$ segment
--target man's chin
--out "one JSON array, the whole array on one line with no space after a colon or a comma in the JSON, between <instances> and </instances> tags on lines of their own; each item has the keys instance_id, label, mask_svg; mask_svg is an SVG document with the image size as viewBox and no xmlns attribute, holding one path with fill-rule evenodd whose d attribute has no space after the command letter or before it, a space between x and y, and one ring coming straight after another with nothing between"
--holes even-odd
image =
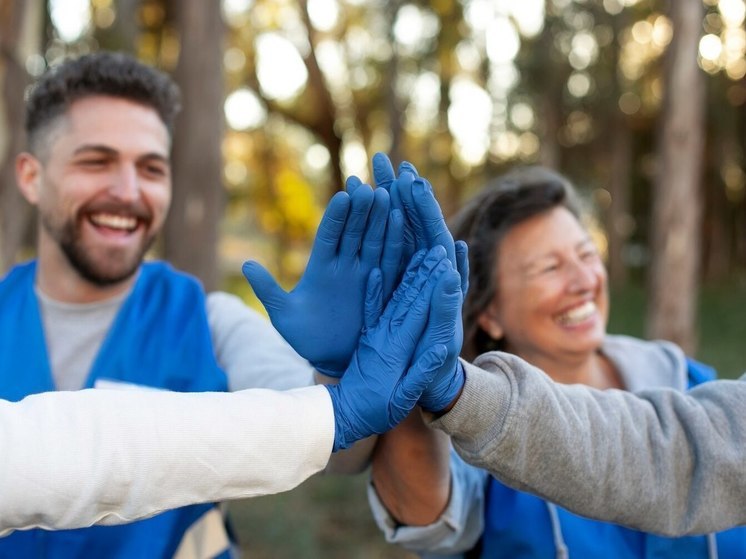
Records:
<instances>
[{"instance_id":1,"label":"man's chin","mask_svg":"<svg viewBox=\"0 0 746 559\"><path fill-rule=\"evenodd\" d=\"M72 266L77 272L79 276L89 283L98 287L109 287L124 283L131 279L136 273L143 261L144 253L133 255L112 254L100 255L93 253L82 257L78 254L68 254L68 259Z\"/></svg>"},{"instance_id":2,"label":"man's chin","mask_svg":"<svg viewBox=\"0 0 746 559\"><path fill-rule=\"evenodd\" d=\"M141 263L141 262L132 267L122 268L98 268L94 269L88 268L76 268L81 277L90 283L99 287L111 287L128 281L135 275Z\"/></svg>"},{"instance_id":3,"label":"man's chin","mask_svg":"<svg viewBox=\"0 0 746 559\"><path fill-rule=\"evenodd\" d=\"M130 247L127 250L97 247L86 247L83 243L63 246L64 251L71 265L84 280L93 285L100 287L111 287L128 281L135 275L142 263L147 250L152 243L152 240L136 248Z\"/></svg>"}]
</instances>

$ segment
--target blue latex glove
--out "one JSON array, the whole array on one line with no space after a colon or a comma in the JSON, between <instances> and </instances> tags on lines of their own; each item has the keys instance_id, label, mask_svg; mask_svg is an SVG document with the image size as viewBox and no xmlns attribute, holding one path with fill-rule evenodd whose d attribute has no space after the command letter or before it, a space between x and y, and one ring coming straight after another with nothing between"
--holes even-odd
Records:
<instances>
[{"instance_id":1,"label":"blue latex glove","mask_svg":"<svg viewBox=\"0 0 746 559\"><path fill-rule=\"evenodd\" d=\"M265 268L253 261L244 263L243 273L264 306L275 328L295 350L322 373L338 377L346 370L363 329L363 316L366 285L371 271L381 266L385 238L396 244L396 223L387 227L387 222L397 222L396 215L389 219L389 197L386 191L363 185L351 195L340 191L331 200L320 223L307 268L295 288L288 293L283 290ZM398 221L398 234L401 235L401 215Z\"/></svg>"},{"instance_id":2,"label":"blue latex glove","mask_svg":"<svg viewBox=\"0 0 746 559\"><path fill-rule=\"evenodd\" d=\"M404 278L381 315L382 285L380 273L374 272L368 285L366 300L366 328L352 359L339 384L325 386L330 394L335 412L335 432L334 451L347 448L356 441L391 429L409 414L436 373L442 366L446 357L445 343L454 335L456 323L460 321L458 305L443 306L443 312L431 313L430 307L442 298L460 297L459 280L442 247L435 247L426 256L421 252L415 257ZM433 329L429 337L433 342L413 364L414 352L424 331Z\"/></svg>"},{"instance_id":3,"label":"blue latex glove","mask_svg":"<svg viewBox=\"0 0 746 559\"><path fill-rule=\"evenodd\" d=\"M404 161L399 165L399 177L395 174L389 158L384 153L376 153L373 158L373 172L376 185L389 191L392 211L397 208L403 215L404 226L402 259L406 263L414 250L428 249L440 245L445 248L449 259L462 276L462 289L464 297L468 286L468 267L466 245L462 240L455 243L446 223L429 181L419 176L416 169L411 163Z\"/></svg>"},{"instance_id":4,"label":"blue latex glove","mask_svg":"<svg viewBox=\"0 0 746 559\"><path fill-rule=\"evenodd\" d=\"M439 281L444 284L436 286L436 291L442 295L433 299L427 326L415 352L415 360L425 355L433 343L443 343L446 350L446 355L443 363L436 372L432 381L424 391L418 404L424 409L433 412L438 412L443 410L460 394L465 382L465 376L462 364L458 359L463 341L463 330L461 316L463 299L459 275L455 274L441 277ZM445 329L448 319L454 315L458 317L457 322L453 330L447 330L451 335L445 342L441 342L446 334L440 330Z\"/></svg>"},{"instance_id":5,"label":"blue latex glove","mask_svg":"<svg viewBox=\"0 0 746 559\"><path fill-rule=\"evenodd\" d=\"M406 231L403 209L391 207L381 258L381 269L383 278L383 300L387 301L398 284L402 273L407 264L411 259L413 251L405 246L404 236ZM346 191L351 197L362 187L367 187L358 176L351 175L346 182Z\"/></svg>"},{"instance_id":6,"label":"blue latex glove","mask_svg":"<svg viewBox=\"0 0 746 559\"><path fill-rule=\"evenodd\" d=\"M435 198L431 184L425 179L419 176L415 167L406 161L399 166L399 176L395 175L392 164L387 156L378 152L373 158L374 178L377 186L389 189L391 197L391 207L401 209L405 216L405 245L412 246L418 250L440 245L445 248L449 259L459 272L461 280L460 288L461 292L460 298L440 301L440 307L434 303L431 313L450 312L450 306L457 305L460 310L468 288L469 269L467 244L462 241L455 242L447 226L440 207ZM463 342L463 326L460 320L454 336L447 344L447 358L433 382L423 394L420 404L427 411L441 411L460 393L464 382L464 373L458 358ZM423 354L432 343L425 333L416 352L417 357ZM427 332L433 332L429 327Z\"/></svg>"},{"instance_id":7,"label":"blue latex glove","mask_svg":"<svg viewBox=\"0 0 746 559\"><path fill-rule=\"evenodd\" d=\"M461 273L467 268L461 265L465 262L466 244L461 242L455 244L429 182L418 175L416 168L411 163L404 161L400 164L397 176L390 160L385 154L378 152L372 158L373 174L376 186L389 192L392 218L396 212L397 226L400 222L403 231L391 236L387 235L384 248L384 300L386 300L398 282L399 278L415 251L431 248L441 244L446 250L450 261L461 274L464 297L468 283L468 273ZM358 177L352 176L347 180L346 189L351 195L365 185ZM395 263L398 255L398 264Z\"/></svg>"}]
</instances>

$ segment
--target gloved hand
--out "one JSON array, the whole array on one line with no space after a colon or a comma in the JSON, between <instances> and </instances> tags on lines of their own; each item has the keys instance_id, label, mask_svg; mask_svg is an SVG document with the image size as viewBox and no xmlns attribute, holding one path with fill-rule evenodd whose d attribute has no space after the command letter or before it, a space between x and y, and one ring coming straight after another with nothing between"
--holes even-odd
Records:
<instances>
[{"instance_id":1,"label":"gloved hand","mask_svg":"<svg viewBox=\"0 0 746 559\"><path fill-rule=\"evenodd\" d=\"M381 261L385 239L396 245L396 235L402 235L401 216L393 216L389 221L389 195L382 189L373 190L364 184L351 195L343 192L337 193L331 200L320 223L307 268L295 288L288 293L283 290L265 268L253 260L244 264L243 273L267 311L274 326L290 345L319 371L330 376L339 376L346 370L359 339L363 325L363 313L366 285L371 271L383 265ZM387 221L394 223L387 230Z\"/></svg>"},{"instance_id":2,"label":"gloved hand","mask_svg":"<svg viewBox=\"0 0 746 559\"><path fill-rule=\"evenodd\" d=\"M442 276L439 281L444 284L436 286L436 292L442 293L439 297L433 299L427 326L418 344L415 354L415 360L425 355L433 343L444 343L446 350L446 356L443 363L436 372L433 380L423 392L419 404L423 409L433 412L443 411L460 393L465 381L464 369L458 358L463 344L463 324L461 315L463 300L463 288L459 281L459 275ZM446 333L441 331L447 326L450 316L458 316L454 330L449 330L451 336L446 339ZM468 276L468 263L466 271Z\"/></svg>"},{"instance_id":3,"label":"gloved hand","mask_svg":"<svg viewBox=\"0 0 746 559\"><path fill-rule=\"evenodd\" d=\"M459 272L462 279L462 290L464 298L468 287L468 266L466 244L462 241L454 242L429 182L418 175L416 168L410 163L404 160L400 165L398 178L390 161L385 154L379 152L374 155L372 161L374 179L377 187L387 190L390 195L390 205L393 219L394 212L401 213L402 217L396 216L397 226L401 218L403 233L386 238L384 253L387 264L384 274L384 301L398 282L400 276L415 251L434 247L441 244L446 250L450 261ZM357 177L351 175L346 184L347 192L351 195L365 184ZM395 267L393 261L399 254L399 273L394 273ZM392 240L399 244L392 246Z\"/></svg>"},{"instance_id":4,"label":"gloved hand","mask_svg":"<svg viewBox=\"0 0 746 559\"><path fill-rule=\"evenodd\" d=\"M431 313L429 308L437 301L459 297L459 280L442 247L437 247L426 253L417 253L404 278L381 315L382 282L379 272L373 272L367 289L365 318L366 328L352 359L339 384L325 386L330 394L335 412L335 432L334 451L346 448L358 440L387 431L404 419L415 406L423 391L443 365L447 353L444 345L455 333L456 323L460 322L458 305L444 305L439 312ZM433 344L425 349L420 357L413 361L415 351L425 330Z\"/></svg>"},{"instance_id":5,"label":"gloved hand","mask_svg":"<svg viewBox=\"0 0 746 559\"><path fill-rule=\"evenodd\" d=\"M445 308L451 305L458 305L459 311L468 289L469 273L468 252L466 243L462 241L455 242L445 222L440 206L435 198L431 184L425 179L419 176L416 169L412 164L405 161L400 164L398 178L389 159L385 154L378 153L373 156L373 172L376 185L390 190L391 207L401 209L404 214L404 239L405 247L412 247L417 250L440 245L445 247L448 257L456 268L461 278L461 297L449 301L445 300L440 301L440 307L434 304L431 313L450 312ZM463 326L460 320L454 336L447 344L447 356L446 361L436 376L434 381L423 394L420 404L427 411L439 411L445 408L458 394L463 386L464 378L463 369L458 360L463 341ZM431 343L425 334L416 352L416 357L420 356ZM451 373L455 370L459 373L455 376Z\"/></svg>"}]
</instances>

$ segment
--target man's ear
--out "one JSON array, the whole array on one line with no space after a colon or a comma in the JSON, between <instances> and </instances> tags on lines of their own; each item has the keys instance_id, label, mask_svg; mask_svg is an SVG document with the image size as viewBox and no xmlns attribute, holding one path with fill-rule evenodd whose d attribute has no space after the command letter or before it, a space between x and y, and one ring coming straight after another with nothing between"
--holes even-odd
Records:
<instances>
[{"instance_id":1,"label":"man's ear","mask_svg":"<svg viewBox=\"0 0 746 559\"><path fill-rule=\"evenodd\" d=\"M27 201L33 205L38 204L40 193L42 166L40 161L34 156L26 151L17 156L15 164L17 186Z\"/></svg>"},{"instance_id":2,"label":"man's ear","mask_svg":"<svg viewBox=\"0 0 746 559\"><path fill-rule=\"evenodd\" d=\"M485 332L494 340L500 340L504 335L504 330L499 320L497 311L491 303L477 318L477 322L484 332Z\"/></svg>"}]
</instances>

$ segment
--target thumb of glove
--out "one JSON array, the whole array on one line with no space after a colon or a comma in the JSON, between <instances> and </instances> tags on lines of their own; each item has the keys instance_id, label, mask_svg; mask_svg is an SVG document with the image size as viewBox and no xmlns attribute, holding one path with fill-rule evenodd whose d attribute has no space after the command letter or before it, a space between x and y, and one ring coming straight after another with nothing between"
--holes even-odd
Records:
<instances>
[{"instance_id":1,"label":"thumb of glove","mask_svg":"<svg viewBox=\"0 0 746 559\"><path fill-rule=\"evenodd\" d=\"M270 273L261 265L254 261L246 261L242 267L242 273L271 317L273 312L284 307L287 294L277 283Z\"/></svg>"},{"instance_id":2,"label":"thumb of glove","mask_svg":"<svg viewBox=\"0 0 746 559\"><path fill-rule=\"evenodd\" d=\"M391 397L389 408L391 413L389 428L393 427L403 420L414 407L425 389L430 385L441 366L445 363L448 353L447 348L441 344L436 344L425 351L410 368L401 380Z\"/></svg>"}]
</instances>

